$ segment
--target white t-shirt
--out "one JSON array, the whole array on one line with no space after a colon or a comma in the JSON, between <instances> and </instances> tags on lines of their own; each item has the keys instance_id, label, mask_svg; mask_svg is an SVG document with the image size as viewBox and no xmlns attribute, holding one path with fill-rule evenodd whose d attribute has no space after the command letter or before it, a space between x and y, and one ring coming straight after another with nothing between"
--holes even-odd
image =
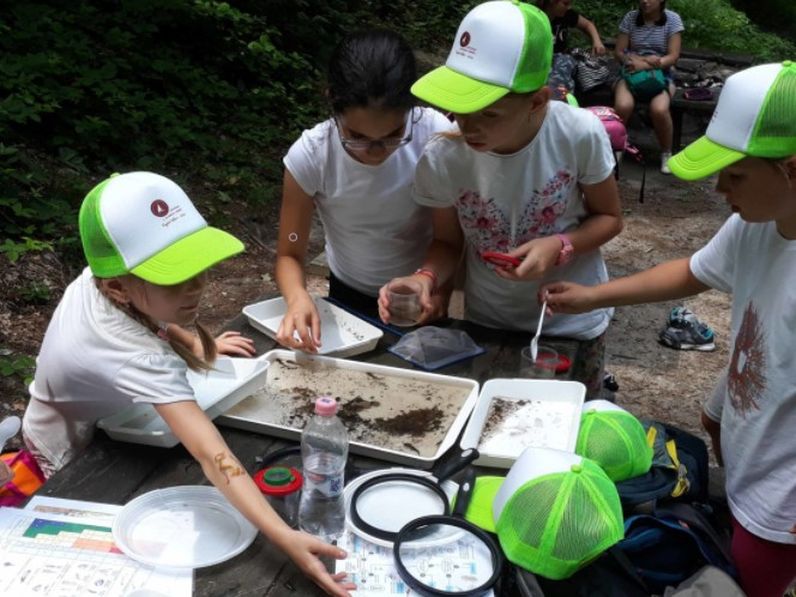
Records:
<instances>
[{"instance_id":1,"label":"white t-shirt","mask_svg":"<svg viewBox=\"0 0 796 597\"><path fill-rule=\"evenodd\" d=\"M24 416L23 432L56 468L64 466L92 440L96 420L120 412L133 402L168 403L195 399L193 390L186 379L187 365L173 350L170 345L117 308L98 291L90 269L86 268L67 288L51 319L38 356L35 377L30 387L31 398Z\"/></svg>"},{"instance_id":2,"label":"white t-shirt","mask_svg":"<svg viewBox=\"0 0 796 597\"><path fill-rule=\"evenodd\" d=\"M544 121L537 135L526 147L513 154L480 153L470 149L462 139L438 138L430 141L417 167L413 191L415 200L422 205L438 208L454 206L465 237L467 274L465 288L465 319L494 328L531 331L538 322L537 290L542 283L558 279L593 285L607 281L607 271L599 250L578 255L569 264L553 268L543 280L532 282L513 282L497 277L493 266L481 259L480 254L486 251L504 252L533 239L573 230L589 215L578 184L589 185L599 183L611 176L615 164L608 137L600 121L591 112L550 101ZM545 320L544 334L587 340L597 337L607 328L613 310L603 309L580 315L555 315Z\"/></svg>"},{"instance_id":3,"label":"white t-shirt","mask_svg":"<svg viewBox=\"0 0 796 597\"><path fill-rule=\"evenodd\" d=\"M398 148L381 164L374 166L357 162L342 146L334 120L330 119L304 131L288 152L283 161L285 166L305 193L313 199L325 231L325 250L329 266L334 275L354 289L375 297L382 286L394 277L409 275L420 266L432 237L430 212L412 201L410 188L416 164L428 140L437 133L456 127L440 113L430 108L415 108L412 113L416 121L411 142Z\"/></svg>"},{"instance_id":4,"label":"white t-shirt","mask_svg":"<svg viewBox=\"0 0 796 597\"><path fill-rule=\"evenodd\" d=\"M690 266L693 274L706 285L732 294L731 328L733 347L729 365L705 411L710 417L721 421L721 445L726 473L727 495L730 508L741 525L756 536L780 543L796 544L796 535L788 532L796 522L796 370L795 346L796 328L796 241L788 241L779 234L774 223L746 223L737 215L733 215L706 246L691 257Z\"/></svg>"}]
</instances>

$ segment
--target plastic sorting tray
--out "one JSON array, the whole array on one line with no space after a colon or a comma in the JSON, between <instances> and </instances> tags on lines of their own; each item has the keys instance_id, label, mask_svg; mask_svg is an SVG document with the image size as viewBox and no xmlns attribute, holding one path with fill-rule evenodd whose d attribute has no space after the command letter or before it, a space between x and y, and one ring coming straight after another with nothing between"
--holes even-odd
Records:
<instances>
[{"instance_id":1,"label":"plastic sorting tray","mask_svg":"<svg viewBox=\"0 0 796 597\"><path fill-rule=\"evenodd\" d=\"M213 419L248 396L263 383L261 379L265 373L270 362L264 355L255 359L224 357L219 357L210 372L200 372L188 371L188 381L194 390L197 403L205 411L209 418ZM111 438L116 440L160 447L173 447L180 442L150 403L136 403L120 412L99 420L97 426L105 431Z\"/></svg>"},{"instance_id":2,"label":"plastic sorting tray","mask_svg":"<svg viewBox=\"0 0 796 597\"><path fill-rule=\"evenodd\" d=\"M367 352L374 349L383 334L382 330L357 317L345 310L319 297L313 297L321 322L321 347L317 354L330 356L347 357ZM286 304L282 296L243 307L242 311L251 325L274 340L286 311Z\"/></svg>"},{"instance_id":3,"label":"plastic sorting tray","mask_svg":"<svg viewBox=\"0 0 796 597\"><path fill-rule=\"evenodd\" d=\"M409 446L402 450L398 450L376 444L351 440L349 444L349 452L424 469L430 468L436 460L455 444L478 398L479 383L471 379L462 378L323 356L309 356L301 353L297 362L302 366L314 367L312 377L321 383L328 378L327 372L333 369L362 372L376 376L388 376L400 379L406 379L428 385L432 389L443 386L460 389L467 396L432 454L424 456L419 454ZM276 416L266 397L258 397L240 403L217 419L218 424L293 440L300 440L301 429L273 421ZM276 349L262 355L270 361L281 360L290 363L297 363L296 352ZM408 404L412 397L398 396ZM271 367L269 373L275 374L277 367Z\"/></svg>"},{"instance_id":4,"label":"plastic sorting tray","mask_svg":"<svg viewBox=\"0 0 796 597\"><path fill-rule=\"evenodd\" d=\"M509 469L526 447L540 447L557 449L571 452L575 449L586 388L580 382L551 380L511 379L493 379L485 382L461 440L462 449L477 447L481 455L475 464ZM492 426L488 437L482 437L491 412L490 407L496 397L509 403L516 402L516 406L508 404L509 412Z\"/></svg>"}]
</instances>

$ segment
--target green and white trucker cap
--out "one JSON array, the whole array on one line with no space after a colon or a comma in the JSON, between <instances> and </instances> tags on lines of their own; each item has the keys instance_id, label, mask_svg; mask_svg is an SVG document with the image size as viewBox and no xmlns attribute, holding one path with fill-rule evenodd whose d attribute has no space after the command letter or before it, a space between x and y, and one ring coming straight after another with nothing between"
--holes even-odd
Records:
<instances>
[{"instance_id":1,"label":"green and white trucker cap","mask_svg":"<svg viewBox=\"0 0 796 597\"><path fill-rule=\"evenodd\" d=\"M526 93L538 90L546 83L552 64L552 33L548 17L538 7L514 0L495 0L478 5L465 16L460 25L445 65L434 70L418 80L410 89L414 95L431 104L455 113L466 114L481 110L511 92Z\"/></svg>"},{"instance_id":2,"label":"green and white trucker cap","mask_svg":"<svg viewBox=\"0 0 796 597\"><path fill-rule=\"evenodd\" d=\"M93 274L99 278L107 278L130 273L147 281L159 285L173 285L189 280L215 264L243 251L244 246L238 239L223 231L209 226L182 189L168 178L149 172L132 172L112 176L92 189L82 203L79 215L79 228L85 255Z\"/></svg>"},{"instance_id":3,"label":"green and white trucker cap","mask_svg":"<svg viewBox=\"0 0 796 597\"><path fill-rule=\"evenodd\" d=\"M796 154L796 63L791 60L780 63L767 64L749 68L732 75L727 79L705 135L690 145L669 160L668 164L674 175L687 180L696 180L710 175L747 156L766 158L783 158Z\"/></svg>"}]
</instances>

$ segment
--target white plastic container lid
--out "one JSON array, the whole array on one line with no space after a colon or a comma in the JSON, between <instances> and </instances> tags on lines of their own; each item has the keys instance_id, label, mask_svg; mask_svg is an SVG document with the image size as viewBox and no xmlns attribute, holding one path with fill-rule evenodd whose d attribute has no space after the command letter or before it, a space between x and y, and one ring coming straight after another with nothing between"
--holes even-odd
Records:
<instances>
[{"instance_id":1,"label":"white plastic container lid","mask_svg":"<svg viewBox=\"0 0 796 597\"><path fill-rule=\"evenodd\" d=\"M124 506L114 520L112 531L116 545L127 555L135 560L149 565L179 568L198 568L221 563L241 553L252 543L257 534L257 529L231 505L216 488L207 486L179 486L149 492L134 499Z\"/></svg>"}]
</instances>

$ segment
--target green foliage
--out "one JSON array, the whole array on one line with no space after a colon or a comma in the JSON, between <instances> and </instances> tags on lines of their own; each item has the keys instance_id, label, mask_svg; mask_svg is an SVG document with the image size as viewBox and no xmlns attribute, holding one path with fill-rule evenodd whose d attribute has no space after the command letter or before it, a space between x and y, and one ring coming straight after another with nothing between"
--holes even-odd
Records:
<instances>
[{"instance_id":1,"label":"green foliage","mask_svg":"<svg viewBox=\"0 0 796 597\"><path fill-rule=\"evenodd\" d=\"M15 354L11 351L3 348L0 352L0 376L8 378L13 377L20 378L27 387L32 381L35 368L35 359L25 355Z\"/></svg>"}]
</instances>

